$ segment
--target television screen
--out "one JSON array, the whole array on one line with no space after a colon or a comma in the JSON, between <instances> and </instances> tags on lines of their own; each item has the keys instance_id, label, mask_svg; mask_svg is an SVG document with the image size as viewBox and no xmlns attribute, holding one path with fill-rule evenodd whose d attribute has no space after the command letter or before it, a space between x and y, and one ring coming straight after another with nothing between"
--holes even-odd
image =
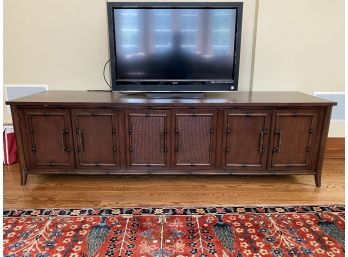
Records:
<instances>
[{"instance_id":1,"label":"television screen","mask_svg":"<svg viewBox=\"0 0 348 257\"><path fill-rule=\"evenodd\" d=\"M237 44L237 33L238 9L231 7L227 8L218 6L214 8L199 7L182 7L178 6L172 7L119 7L112 9L112 25L114 59L112 65L115 84L130 85L178 85L182 84L209 85L219 84L235 86L236 72L238 72L236 59Z\"/></svg>"}]
</instances>

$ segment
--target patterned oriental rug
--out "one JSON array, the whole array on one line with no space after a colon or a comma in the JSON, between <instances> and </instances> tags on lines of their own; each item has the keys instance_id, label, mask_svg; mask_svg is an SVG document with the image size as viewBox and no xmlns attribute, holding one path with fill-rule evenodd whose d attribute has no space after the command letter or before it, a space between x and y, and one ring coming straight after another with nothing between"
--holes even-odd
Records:
<instances>
[{"instance_id":1,"label":"patterned oriental rug","mask_svg":"<svg viewBox=\"0 0 348 257\"><path fill-rule=\"evenodd\" d=\"M296 207L273 207L243 208L239 207L225 208L175 208L169 209L139 208L79 209L43 209L21 210L4 210L3 256L10 257L52 257L64 256L73 257L109 256L164 257L206 257L210 256L221 257L235 256L239 257L250 256L344 256L344 231L345 227L344 216L344 206L300 206Z\"/></svg>"}]
</instances>

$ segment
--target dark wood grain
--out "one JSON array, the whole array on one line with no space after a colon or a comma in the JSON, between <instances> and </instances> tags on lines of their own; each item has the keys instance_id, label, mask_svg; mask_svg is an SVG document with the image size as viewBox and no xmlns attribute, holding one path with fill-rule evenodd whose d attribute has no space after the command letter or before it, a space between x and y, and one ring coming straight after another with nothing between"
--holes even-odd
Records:
<instances>
[{"instance_id":1,"label":"dark wood grain","mask_svg":"<svg viewBox=\"0 0 348 257\"><path fill-rule=\"evenodd\" d=\"M314 143L314 139L318 130L317 124L318 114L316 110L306 109L302 110L287 110L277 111L274 115L273 140L270 152L270 169L279 170L308 169L312 169L312 160L313 154L317 149L313 148Z\"/></svg>"},{"instance_id":2,"label":"dark wood grain","mask_svg":"<svg viewBox=\"0 0 348 257\"><path fill-rule=\"evenodd\" d=\"M16 137L16 141L18 157L19 164L20 170L20 179L21 177L20 183L21 185L25 185L27 181L27 172L28 168L27 166L30 162L28 158L28 156L24 150L25 148L25 144L27 144L28 143L23 141L27 139L28 138L24 135L26 130L24 126L26 122L23 122L24 116L23 118L22 110L17 107L16 105L11 105L11 111L14 129L14 130Z\"/></svg>"},{"instance_id":3,"label":"dark wood grain","mask_svg":"<svg viewBox=\"0 0 348 257\"><path fill-rule=\"evenodd\" d=\"M37 104L56 105L54 104L62 105L66 104L70 106L83 105L91 105L116 106L142 106L140 107L149 106L157 107L170 106L182 106L186 107L195 106L224 106L229 107L247 104L272 106L273 105L280 106L297 104L301 106L308 105L335 105L335 102L333 102L309 95L297 92L248 92L214 93L209 93L206 98L200 99L150 99L140 95L135 95L127 96L119 94L115 92L98 92L76 91L47 91L47 92L16 99L11 101L7 101L6 104L37 105Z\"/></svg>"},{"instance_id":4,"label":"dark wood grain","mask_svg":"<svg viewBox=\"0 0 348 257\"><path fill-rule=\"evenodd\" d=\"M164 169L169 168L170 163L169 156L170 137L169 136L170 113L168 111L152 110L134 110L130 111L126 111L126 141L127 163L128 169L155 169L153 168Z\"/></svg>"},{"instance_id":5,"label":"dark wood grain","mask_svg":"<svg viewBox=\"0 0 348 257\"><path fill-rule=\"evenodd\" d=\"M148 99L143 96L121 96L115 93L102 92L50 91L44 93L10 101L18 144L22 183L26 183L27 174L41 173L80 174L190 174L221 175L238 174L261 175L278 174L282 175L299 174L315 175L316 185L320 187L322 163L332 107L336 103L296 92L238 92L221 94L211 94L205 99Z\"/></svg>"},{"instance_id":6,"label":"dark wood grain","mask_svg":"<svg viewBox=\"0 0 348 257\"><path fill-rule=\"evenodd\" d=\"M271 111L267 110L229 110L225 112L224 145L225 154L223 156L224 164L224 168L238 170L266 170L268 146L270 134L271 116Z\"/></svg>"},{"instance_id":7,"label":"dark wood grain","mask_svg":"<svg viewBox=\"0 0 348 257\"><path fill-rule=\"evenodd\" d=\"M118 112L113 110L99 109L74 109L72 112L72 118L75 148L76 166L79 169L97 169L110 168L117 169L119 166L119 160L118 153L120 152L118 118Z\"/></svg>"},{"instance_id":8,"label":"dark wood grain","mask_svg":"<svg viewBox=\"0 0 348 257\"><path fill-rule=\"evenodd\" d=\"M174 168L195 169L215 169L216 147L216 133L217 125L216 118L217 114L216 110L209 109L205 110L196 109L196 110L175 111L174 118L174 133L175 135L172 149L174 152Z\"/></svg>"},{"instance_id":9,"label":"dark wood grain","mask_svg":"<svg viewBox=\"0 0 348 257\"><path fill-rule=\"evenodd\" d=\"M52 168L63 169L70 169L75 167L75 162L73 152L72 133L70 115L69 110L63 109L43 109L45 108L35 109L29 108L24 110L25 125L26 135L28 142L24 149L30 157L30 162L28 166L32 169L48 169Z\"/></svg>"},{"instance_id":10,"label":"dark wood grain","mask_svg":"<svg viewBox=\"0 0 348 257\"><path fill-rule=\"evenodd\" d=\"M329 131L330 120L331 116L332 108L328 107L326 107L324 111L321 115L322 115L322 128L320 136L320 141L319 139L317 143L319 144L318 157L316 165L315 174L315 182L317 187L321 187L322 168L323 164L325 151L328 133Z\"/></svg>"}]
</instances>

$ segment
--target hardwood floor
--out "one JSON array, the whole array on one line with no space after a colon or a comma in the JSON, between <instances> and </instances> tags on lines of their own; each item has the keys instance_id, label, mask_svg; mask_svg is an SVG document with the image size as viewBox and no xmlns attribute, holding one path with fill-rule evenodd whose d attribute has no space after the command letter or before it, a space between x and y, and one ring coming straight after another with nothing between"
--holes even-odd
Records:
<instances>
[{"instance_id":1,"label":"hardwood floor","mask_svg":"<svg viewBox=\"0 0 348 257\"><path fill-rule=\"evenodd\" d=\"M269 177L263 176L91 176L37 175L29 175L27 186L20 186L18 165L4 166L4 208L67 208L90 207L129 207L198 206L225 206L248 205L286 205L309 204L344 204L344 159L326 159L324 165L322 187L316 189L313 176L273 176Z\"/></svg>"},{"instance_id":2,"label":"hardwood floor","mask_svg":"<svg viewBox=\"0 0 348 257\"><path fill-rule=\"evenodd\" d=\"M333 159L344 159L345 157L345 140L344 138L336 137L332 137L327 139L327 145L325 153L326 158Z\"/></svg>"},{"instance_id":3,"label":"hardwood floor","mask_svg":"<svg viewBox=\"0 0 348 257\"><path fill-rule=\"evenodd\" d=\"M316 188L313 176L206 176L91 176L37 175L29 175L28 184L20 187L19 165L4 166L3 178L4 182L4 208L78 208L87 207L91 208L106 207L141 207L206 206L267 205L329 204L344 204L344 138L329 138L327 145L326 158L324 162L322 188Z\"/></svg>"}]
</instances>

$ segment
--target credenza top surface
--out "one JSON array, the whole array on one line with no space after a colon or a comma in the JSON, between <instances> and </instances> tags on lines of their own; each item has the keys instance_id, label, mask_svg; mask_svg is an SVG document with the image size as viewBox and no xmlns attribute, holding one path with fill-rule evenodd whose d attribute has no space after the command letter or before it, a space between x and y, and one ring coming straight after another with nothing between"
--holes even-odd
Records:
<instances>
[{"instance_id":1,"label":"credenza top surface","mask_svg":"<svg viewBox=\"0 0 348 257\"><path fill-rule=\"evenodd\" d=\"M7 101L6 104L15 105L38 105L42 104L49 105L112 105L129 105L152 106L181 106L189 105L206 106L227 106L242 105L246 104L251 105L302 105L306 106L311 105L335 105L337 103L299 92L245 92L241 91L237 92L211 93L207 93L206 97L202 99L149 99L142 95L126 95L115 92L83 91L48 91L43 93L42 93Z\"/></svg>"}]
</instances>

